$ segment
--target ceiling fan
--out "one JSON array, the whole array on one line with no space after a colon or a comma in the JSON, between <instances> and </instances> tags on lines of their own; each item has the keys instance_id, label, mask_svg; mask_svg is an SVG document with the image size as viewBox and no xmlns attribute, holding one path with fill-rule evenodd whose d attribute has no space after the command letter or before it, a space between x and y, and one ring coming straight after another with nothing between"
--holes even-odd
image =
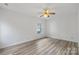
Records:
<instances>
[{"instance_id":1,"label":"ceiling fan","mask_svg":"<svg viewBox=\"0 0 79 59\"><path fill-rule=\"evenodd\" d=\"M50 17L51 15L55 15L56 14L53 10L52 8L52 13L50 8L45 8L45 10L44 8L40 17Z\"/></svg>"}]
</instances>

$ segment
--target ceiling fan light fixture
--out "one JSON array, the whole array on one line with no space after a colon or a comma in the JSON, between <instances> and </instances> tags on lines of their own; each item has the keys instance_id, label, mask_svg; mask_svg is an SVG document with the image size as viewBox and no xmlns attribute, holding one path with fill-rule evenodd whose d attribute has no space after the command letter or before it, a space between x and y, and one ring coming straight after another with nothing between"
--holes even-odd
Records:
<instances>
[{"instance_id":1,"label":"ceiling fan light fixture","mask_svg":"<svg viewBox=\"0 0 79 59\"><path fill-rule=\"evenodd\" d=\"M49 15L48 14L44 14L44 17L49 17Z\"/></svg>"},{"instance_id":2,"label":"ceiling fan light fixture","mask_svg":"<svg viewBox=\"0 0 79 59\"><path fill-rule=\"evenodd\" d=\"M55 15L55 12L50 12L50 10L51 9L47 8L43 10L42 15L39 17L43 17L42 16L45 17L50 17L51 15Z\"/></svg>"}]
</instances>

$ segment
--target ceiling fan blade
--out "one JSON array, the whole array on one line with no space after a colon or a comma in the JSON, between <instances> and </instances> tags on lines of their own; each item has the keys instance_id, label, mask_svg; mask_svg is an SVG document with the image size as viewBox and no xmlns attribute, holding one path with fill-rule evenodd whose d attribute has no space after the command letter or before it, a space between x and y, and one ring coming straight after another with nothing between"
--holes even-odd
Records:
<instances>
[{"instance_id":1,"label":"ceiling fan blade","mask_svg":"<svg viewBox=\"0 0 79 59\"><path fill-rule=\"evenodd\" d=\"M48 14L53 14L53 15L57 13L50 13Z\"/></svg>"}]
</instances>

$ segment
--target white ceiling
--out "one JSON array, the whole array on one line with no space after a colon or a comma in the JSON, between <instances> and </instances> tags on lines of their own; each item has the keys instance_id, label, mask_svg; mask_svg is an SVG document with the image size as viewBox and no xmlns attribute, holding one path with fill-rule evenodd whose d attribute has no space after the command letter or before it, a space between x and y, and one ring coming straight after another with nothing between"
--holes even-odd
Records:
<instances>
[{"instance_id":1,"label":"white ceiling","mask_svg":"<svg viewBox=\"0 0 79 59\"><path fill-rule=\"evenodd\" d=\"M8 6L4 6L4 8L14 11L19 13L27 14L29 16L37 17L38 16L39 18L40 14L41 14L41 11L43 8L49 7L49 8L54 8L54 10L56 14L56 16L60 16L61 15L62 18L62 15L71 15L72 13L74 14L74 13L77 13L76 11L77 11L77 8L78 8L79 4L76 3L8 3ZM37 16L36 15L37 15Z\"/></svg>"},{"instance_id":2,"label":"white ceiling","mask_svg":"<svg viewBox=\"0 0 79 59\"><path fill-rule=\"evenodd\" d=\"M43 8L47 7L57 9L63 8L62 9L66 6L73 6L74 7L78 5L77 3L69 3L71 4L65 3L48 3L50 4L42 3L9 3L8 6L4 6L7 8L14 11L24 13L35 13L40 12Z\"/></svg>"}]
</instances>

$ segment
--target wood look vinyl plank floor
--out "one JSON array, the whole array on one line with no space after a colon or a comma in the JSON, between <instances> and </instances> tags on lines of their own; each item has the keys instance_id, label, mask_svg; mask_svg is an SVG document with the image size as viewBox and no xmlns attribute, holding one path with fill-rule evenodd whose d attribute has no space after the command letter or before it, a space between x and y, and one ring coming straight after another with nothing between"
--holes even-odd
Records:
<instances>
[{"instance_id":1,"label":"wood look vinyl plank floor","mask_svg":"<svg viewBox=\"0 0 79 59\"><path fill-rule=\"evenodd\" d=\"M1 49L0 50L0 55L78 55L79 53L78 43L69 41L62 40L51 38L46 38L42 39L35 40L28 42L24 43L9 47Z\"/></svg>"}]
</instances>

